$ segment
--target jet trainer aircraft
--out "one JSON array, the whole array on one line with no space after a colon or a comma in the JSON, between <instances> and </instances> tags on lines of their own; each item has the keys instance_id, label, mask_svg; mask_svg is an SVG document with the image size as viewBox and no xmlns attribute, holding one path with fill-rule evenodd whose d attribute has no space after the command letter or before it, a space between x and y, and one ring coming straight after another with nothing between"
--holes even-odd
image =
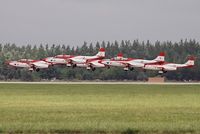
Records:
<instances>
[{"instance_id":1,"label":"jet trainer aircraft","mask_svg":"<svg viewBox=\"0 0 200 134\"><path fill-rule=\"evenodd\" d=\"M104 60L102 63L108 66L123 67L125 71L132 70L135 68L143 68L145 65L150 64L163 63L165 59L165 55L162 51L155 59L151 60L138 59L130 58L124 58L122 53L118 54L118 56L110 60Z\"/></svg>"},{"instance_id":2,"label":"jet trainer aircraft","mask_svg":"<svg viewBox=\"0 0 200 134\"><path fill-rule=\"evenodd\" d=\"M88 61L101 60L105 58L105 50L104 48L100 48L98 53L96 55L92 56L75 56L71 58L69 58L67 62L67 66L78 67L85 67L85 65L87 66Z\"/></svg>"},{"instance_id":3,"label":"jet trainer aircraft","mask_svg":"<svg viewBox=\"0 0 200 134\"><path fill-rule=\"evenodd\" d=\"M6 64L10 66L16 68L14 69L21 68L26 68L30 71L35 71L37 72L41 70L39 69L46 69L50 67L51 65L51 64L42 60L38 60L26 59L21 59L17 61L7 61Z\"/></svg>"},{"instance_id":4,"label":"jet trainer aircraft","mask_svg":"<svg viewBox=\"0 0 200 134\"><path fill-rule=\"evenodd\" d=\"M160 74L165 73L168 71L174 71L178 69L179 68L190 68L194 66L195 57L193 56L191 56L189 57L187 62L183 64L169 63L165 62L160 64L148 64L144 66L144 69L151 70L158 70Z\"/></svg>"},{"instance_id":5,"label":"jet trainer aircraft","mask_svg":"<svg viewBox=\"0 0 200 134\"><path fill-rule=\"evenodd\" d=\"M105 56L105 50L104 48L100 48L98 53L94 56L82 56L66 55L58 55L54 57L49 57L44 59L45 61L53 64L54 65L65 65L69 67L73 66L72 67L74 68L75 67L86 67L86 68L88 67L90 62L92 62L92 63L96 60L100 60L104 58Z\"/></svg>"},{"instance_id":6,"label":"jet trainer aircraft","mask_svg":"<svg viewBox=\"0 0 200 134\"><path fill-rule=\"evenodd\" d=\"M115 67L121 67L125 68L127 66L127 62L131 60L133 60L133 58L124 58L122 53L120 53L117 55L118 56L110 59L106 59L101 62L104 64L109 68L112 66ZM133 68L130 68L131 71Z\"/></svg>"}]
</instances>

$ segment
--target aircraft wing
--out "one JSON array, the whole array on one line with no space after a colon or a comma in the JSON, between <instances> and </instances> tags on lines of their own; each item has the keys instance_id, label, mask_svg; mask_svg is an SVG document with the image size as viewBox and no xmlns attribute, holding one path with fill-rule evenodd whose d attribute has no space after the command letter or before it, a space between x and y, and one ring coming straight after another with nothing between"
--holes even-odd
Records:
<instances>
[{"instance_id":1,"label":"aircraft wing","mask_svg":"<svg viewBox=\"0 0 200 134\"><path fill-rule=\"evenodd\" d=\"M77 64L82 63L86 63L86 59L73 58L69 58L67 61L68 64L74 64L72 63Z\"/></svg>"},{"instance_id":2,"label":"aircraft wing","mask_svg":"<svg viewBox=\"0 0 200 134\"><path fill-rule=\"evenodd\" d=\"M100 60L96 60L88 62L87 63L88 66L97 67L104 67L106 66L102 63L101 62Z\"/></svg>"},{"instance_id":3,"label":"aircraft wing","mask_svg":"<svg viewBox=\"0 0 200 134\"><path fill-rule=\"evenodd\" d=\"M128 64L130 66L128 67L133 67L142 68L146 65L144 63L136 62L133 60L134 61L130 61L124 64Z\"/></svg>"}]
</instances>

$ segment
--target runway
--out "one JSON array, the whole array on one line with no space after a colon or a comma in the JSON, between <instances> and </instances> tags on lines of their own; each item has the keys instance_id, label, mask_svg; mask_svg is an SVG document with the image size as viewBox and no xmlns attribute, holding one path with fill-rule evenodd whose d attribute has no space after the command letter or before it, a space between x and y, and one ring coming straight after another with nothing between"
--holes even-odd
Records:
<instances>
[{"instance_id":1,"label":"runway","mask_svg":"<svg viewBox=\"0 0 200 134\"><path fill-rule=\"evenodd\" d=\"M98 82L94 81L59 81L58 83L58 81L38 82L31 82L15 81L16 82L12 81L0 81L0 84L103 84L101 85L110 84L128 84L143 85L200 85L200 82L166 82L162 83L152 82L132 82L128 81L127 83L127 81L123 82L125 81L102 81Z\"/></svg>"}]
</instances>

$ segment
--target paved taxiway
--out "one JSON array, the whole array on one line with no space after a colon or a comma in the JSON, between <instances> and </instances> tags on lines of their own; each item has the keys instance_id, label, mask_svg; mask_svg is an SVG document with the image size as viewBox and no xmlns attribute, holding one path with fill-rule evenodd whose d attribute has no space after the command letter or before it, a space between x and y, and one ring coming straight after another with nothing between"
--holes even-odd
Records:
<instances>
[{"instance_id":1,"label":"paved taxiway","mask_svg":"<svg viewBox=\"0 0 200 134\"><path fill-rule=\"evenodd\" d=\"M108 81L104 82L103 81L99 82L95 82L85 81L80 81L76 82L70 81L54 82L56 81L52 82L53 81L45 82L23 82L19 81L21 82L5 81L1 81L0 84L141 84L154 85L158 84L157 85L163 84L161 85L200 85L200 82L171 82L157 83L151 82L153 83L147 82L122 82L124 81L118 82L114 81L112 82L113 81L106 82Z\"/></svg>"}]
</instances>

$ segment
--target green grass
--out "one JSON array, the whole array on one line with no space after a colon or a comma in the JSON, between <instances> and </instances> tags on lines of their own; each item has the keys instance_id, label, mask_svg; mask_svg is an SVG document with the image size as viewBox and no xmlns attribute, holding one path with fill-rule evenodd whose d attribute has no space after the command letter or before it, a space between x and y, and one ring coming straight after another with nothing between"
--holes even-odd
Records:
<instances>
[{"instance_id":1,"label":"green grass","mask_svg":"<svg viewBox=\"0 0 200 134\"><path fill-rule=\"evenodd\" d=\"M0 133L122 133L124 134L139 133L200 133L200 85L49 85L38 84L33 85L29 84L0 84Z\"/></svg>"}]
</instances>

